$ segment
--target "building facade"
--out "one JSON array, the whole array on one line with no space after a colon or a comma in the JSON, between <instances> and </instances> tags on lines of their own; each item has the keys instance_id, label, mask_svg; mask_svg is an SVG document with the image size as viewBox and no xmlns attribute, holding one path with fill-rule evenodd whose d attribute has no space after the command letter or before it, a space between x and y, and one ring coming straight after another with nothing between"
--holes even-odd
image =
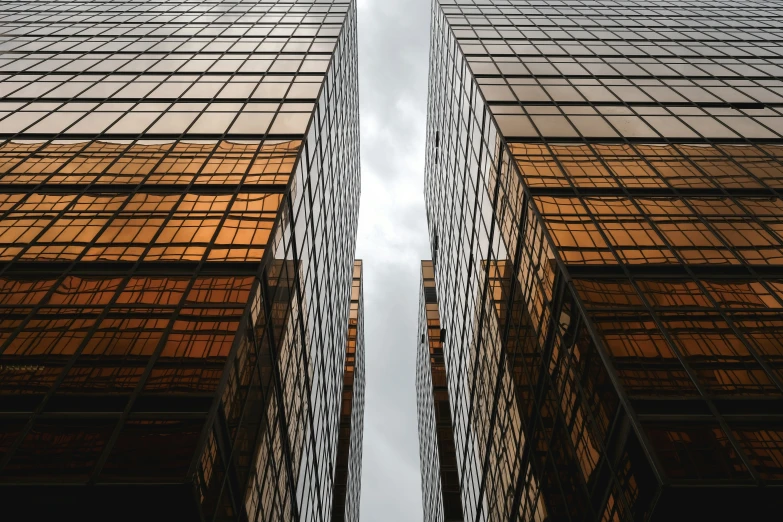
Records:
<instances>
[{"instance_id":1,"label":"building facade","mask_svg":"<svg viewBox=\"0 0 783 522\"><path fill-rule=\"evenodd\" d=\"M783 3L776 1L637 2L631 1L435 0L432 5L431 45L425 192L445 384L451 425L464 521L764 520L782 510L783 459L783 200ZM437 463L444 460L433 449L432 406L428 423L420 424L425 520L440 520ZM439 386L426 380L426 337L420 339L419 402Z\"/></svg>"},{"instance_id":2,"label":"building facade","mask_svg":"<svg viewBox=\"0 0 783 522\"><path fill-rule=\"evenodd\" d=\"M354 267L343 382L337 460L334 483L334 498L332 504L332 522L359 522L360 503L365 383L363 277L363 262L356 259Z\"/></svg>"},{"instance_id":3,"label":"building facade","mask_svg":"<svg viewBox=\"0 0 783 522\"><path fill-rule=\"evenodd\" d=\"M0 433L0 495L5 515L20 512L32 521L69 514L88 520L325 521L331 520L346 359L360 187L356 9L351 0L225 1L43 1L4 2L0 8Z\"/></svg>"},{"instance_id":4,"label":"building facade","mask_svg":"<svg viewBox=\"0 0 783 522\"><path fill-rule=\"evenodd\" d=\"M452 421L441 337L445 332L441 328L432 260L422 261L420 295L416 376L418 424L420 440L420 457L422 484L422 503L424 510L424 522L460 522L464 520L461 501Z\"/></svg>"}]
</instances>

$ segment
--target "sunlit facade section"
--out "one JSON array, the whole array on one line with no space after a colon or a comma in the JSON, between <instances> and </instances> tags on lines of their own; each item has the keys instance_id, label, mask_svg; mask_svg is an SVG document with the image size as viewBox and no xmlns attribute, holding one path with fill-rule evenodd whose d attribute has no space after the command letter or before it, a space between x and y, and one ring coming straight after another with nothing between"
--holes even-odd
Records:
<instances>
[{"instance_id":1,"label":"sunlit facade section","mask_svg":"<svg viewBox=\"0 0 783 522\"><path fill-rule=\"evenodd\" d=\"M28 519L238 521L330 521L347 342L360 186L358 146L358 95L355 4L347 0L215 1L4 2L0 8L0 495L5 515Z\"/></svg>"},{"instance_id":2,"label":"sunlit facade section","mask_svg":"<svg viewBox=\"0 0 783 522\"><path fill-rule=\"evenodd\" d=\"M783 322L783 186L783 2L632 2L434 0L433 7L425 193L446 380L453 427L460 492L466 521L612 521L762 518L783 510Z\"/></svg>"},{"instance_id":3,"label":"sunlit facade section","mask_svg":"<svg viewBox=\"0 0 783 522\"><path fill-rule=\"evenodd\" d=\"M334 483L334 499L332 505L332 522L359 522L364 415L365 395L364 315L363 292L363 260L356 260L354 266L344 374L343 381L337 460Z\"/></svg>"}]
</instances>

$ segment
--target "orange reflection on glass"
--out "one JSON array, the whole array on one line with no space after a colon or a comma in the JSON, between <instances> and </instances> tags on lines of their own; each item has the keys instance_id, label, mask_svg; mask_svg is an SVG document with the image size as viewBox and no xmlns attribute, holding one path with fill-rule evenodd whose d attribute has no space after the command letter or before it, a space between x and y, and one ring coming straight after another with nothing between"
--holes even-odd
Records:
<instances>
[{"instance_id":1,"label":"orange reflection on glass","mask_svg":"<svg viewBox=\"0 0 783 522\"><path fill-rule=\"evenodd\" d=\"M753 466L764 480L783 480L783 427L777 426L770 426L763 428L748 426L738 425L733 427L732 432L739 445L749 458Z\"/></svg>"},{"instance_id":2,"label":"orange reflection on glass","mask_svg":"<svg viewBox=\"0 0 783 522\"><path fill-rule=\"evenodd\" d=\"M234 184L244 182L259 184L283 185L287 183L302 144L301 140L268 140L263 142L238 142L222 141L192 143L186 142L140 142L128 144L99 141L68 143L29 143L7 142L0 145L0 175L5 183L85 184L95 182L105 184L183 184L193 182L205 184Z\"/></svg>"},{"instance_id":3,"label":"orange reflection on glass","mask_svg":"<svg viewBox=\"0 0 783 522\"><path fill-rule=\"evenodd\" d=\"M21 258L29 260L49 260L76 259L81 256L83 260L136 260L149 249L144 259L159 260L200 260L213 243L222 252L209 255L214 259L229 259L237 261L260 260L270 236L283 195L275 194L203 195L169 196L139 194L132 196L81 196L73 205L70 211L55 219L15 219L7 218L0 222L0 259L10 260L23 251ZM114 213L122 207L122 213Z\"/></svg>"},{"instance_id":4,"label":"orange reflection on glass","mask_svg":"<svg viewBox=\"0 0 783 522\"><path fill-rule=\"evenodd\" d=\"M588 313L613 360L620 380L628 395L683 396L698 396L698 390L674 354L664 336L648 313L641 310L637 312L612 312L604 314L597 312Z\"/></svg>"},{"instance_id":5,"label":"orange reflection on glass","mask_svg":"<svg viewBox=\"0 0 783 522\"><path fill-rule=\"evenodd\" d=\"M692 313L662 314L662 324L697 376L702 388L715 395L764 395L777 394L777 389L744 344L718 314L706 312Z\"/></svg>"}]
</instances>

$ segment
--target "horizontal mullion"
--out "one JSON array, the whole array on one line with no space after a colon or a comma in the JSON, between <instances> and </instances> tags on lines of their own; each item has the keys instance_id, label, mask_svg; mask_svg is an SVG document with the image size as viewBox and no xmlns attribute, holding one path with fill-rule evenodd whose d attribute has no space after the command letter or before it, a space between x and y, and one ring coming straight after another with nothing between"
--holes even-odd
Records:
<instances>
[{"instance_id":1,"label":"horizontal mullion","mask_svg":"<svg viewBox=\"0 0 783 522\"><path fill-rule=\"evenodd\" d=\"M44 49L36 50L10 50L0 51L4 55L18 55L27 56L46 55L50 58L66 55L73 55L85 57L98 56L131 55L143 58L147 55L167 56L172 55L188 55L193 56L212 55L216 56L237 55L263 57L300 55L315 56L331 56L334 52L318 51L234 51L229 50L221 51L212 51L208 50L194 51L175 50L167 51L155 51L151 50L137 51L128 50L102 51L90 50L92 51L76 50L48 51ZM176 43L186 44L191 40L184 40ZM166 42L171 38L162 38L160 43ZM238 37L237 41L248 38L254 37ZM136 41L127 41L129 46ZM54 39L51 44L57 43ZM79 43L73 42L74 46ZM112 42L107 40L107 44Z\"/></svg>"},{"instance_id":2,"label":"horizontal mullion","mask_svg":"<svg viewBox=\"0 0 783 522\"><path fill-rule=\"evenodd\" d=\"M540 143L563 144L583 143L606 144L624 144L628 143L641 144L698 144L702 145L707 144L719 145L744 144L761 144L774 145L783 144L783 138L714 138L697 140L691 139L619 137L615 138L569 137L519 137L511 136L506 138L507 143Z\"/></svg>"},{"instance_id":3,"label":"horizontal mullion","mask_svg":"<svg viewBox=\"0 0 783 522\"><path fill-rule=\"evenodd\" d=\"M93 22L85 21L72 22L64 21L48 22L44 21L13 21L4 23L0 22L0 28L4 27L17 28L33 26L39 29L43 27L79 28L86 29L96 27L109 29L113 28L166 27L200 28L205 29L217 26L224 26L228 28L235 26L245 26L249 28L256 26L279 26L283 25L312 26L341 25L337 22L291 21L280 20L276 21L212 21L208 22L172 21L157 22L150 20L135 22L115 22L97 21ZM333 13L304 13L303 16L314 16L335 17L344 16L348 12L335 12ZM255 13L248 16L265 16L269 13ZM186 15L195 13L182 13Z\"/></svg>"},{"instance_id":4,"label":"horizontal mullion","mask_svg":"<svg viewBox=\"0 0 783 522\"><path fill-rule=\"evenodd\" d=\"M529 106L583 106L608 107L684 107L715 108L726 108L743 110L746 109L762 109L770 107L783 107L783 102L744 102L740 103L718 102L700 102L696 101L676 102L661 102L657 101L643 102L606 101L522 101L493 101L488 103L493 106L516 106L520 105ZM545 83L543 86L548 87Z\"/></svg>"},{"instance_id":5,"label":"horizontal mullion","mask_svg":"<svg viewBox=\"0 0 783 522\"><path fill-rule=\"evenodd\" d=\"M745 279L755 281L758 277L767 278L783 278L783 265L707 265L659 264L635 265L631 264L623 265L615 264L593 265L578 265L566 263L566 269L572 279L593 278L627 278L626 271L634 278L691 278L691 273L700 278L719 279Z\"/></svg>"},{"instance_id":6,"label":"horizontal mullion","mask_svg":"<svg viewBox=\"0 0 783 522\"><path fill-rule=\"evenodd\" d=\"M255 261L77 261L25 261L0 262L0 270L4 277L47 278L52 274L61 274L67 272L73 275L84 275L88 276L125 275L131 272L138 275L159 276L200 276L204 275L249 276L257 275L263 262Z\"/></svg>"},{"instance_id":7,"label":"horizontal mullion","mask_svg":"<svg viewBox=\"0 0 783 522\"><path fill-rule=\"evenodd\" d=\"M66 195L83 193L104 195L137 193L146 194L190 194L227 195L238 193L267 194L280 194L285 193L286 189L285 185L252 184L248 183L236 184L196 184L192 185L188 182L180 185L143 183L133 184L42 184L0 184L0 194L37 194L41 193ZM195 174L196 178L212 176L212 174ZM107 175L113 175L97 173L96 176Z\"/></svg>"},{"instance_id":8,"label":"horizontal mullion","mask_svg":"<svg viewBox=\"0 0 783 522\"><path fill-rule=\"evenodd\" d=\"M19 140L47 141L61 139L84 141L107 140L165 140L169 141L200 140L225 141L230 139L245 141L249 140L262 141L271 139L284 141L299 140L304 139L304 134L249 134L223 133L207 134L201 133L171 134L142 133L122 134L81 134L59 133L54 134L34 133L6 133L0 132L0 138Z\"/></svg>"},{"instance_id":9,"label":"horizontal mullion","mask_svg":"<svg viewBox=\"0 0 783 522\"><path fill-rule=\"evenodd\" d=\"M46 411L36 413L36 419L44 420L67 419L75 418L80 420L99 419L120 419L123 415L121 411L117 412L94 411L72 412L61 412ZM142 412L132 413L127 416L131 419L157 420L202 419L206 419L206 412ZM0 424L4 420L21 419L25 419L29 417L30 413L21 412L17 413L13 412L0 412ZM5 487L13 485L11 481L4 481L0 487ZM39 482L35 482L36 487L44 486L46 484ZM30 482L25 482L21 485L30 486ZM53 483L61 487L63 483Z\"/></svg>"},{"instance_id":10,"label":"horizontal mullion","mask_svg":"<svg viewBox=\"0 0 783 522\"><path fill-rule=\"evenodd\" d=\"M693 81L710 80L735 81L750 80L757 80L761 81L783 79L783 75L763 75L743 76L739 75L731 76L716 76L712 75L696 76L670 75L622 75L618 74L614 75L598 74L593 75L587 74L570 74L566 75L560 74L530 74L526 75L516 74L474 74L475 79L495 79L501 77L509 79L564 79L568 80L572 79L621 80L676 80L680 81L685 80ZM649 64L637 62L631 65L659 65L657 64ZM573 63L571 62L548 62L553 64L562 63ZM620 65L629 65L627 64L617 64Z\"/></svg>"},{"instance_id":11,"label":"horizontal mullion","mask_svg":"<svg viewBox=\"0 0 783 522\"><path fill-rule=\"evenodd\" d=\"M770 198L778 196L773 189L754 188L747 189L737 188L644 188L622 187L555 187L551 188L541 187L528 187L528 192L534 197L546 196L557 197L572 197L576 196L591 197L600 197L604 196L617 197L657 197L664 198L679 197L694 198L707 197ZM570 160L568 156L557 156L562 160ZM672 157L672 159L682 159L679 157Z\"/></svg>"},{"instance_id":12,"label":"horizontal mullion","mask_svg":"<svg viewBox=\"0 0 783 522\"><path fill-rule=\"evenodd\" d=\"M715 46L720 48L728 47L732 44L763 44L758 46L779 44L783 42L783 38L777 38L773 40L759 39L750 40L746 39L729 40L709 39L690 39L680 38L652 40L644 38L633 38L611 39L595 37L569 37L545 38L529 37L525 38L509 37L458 37L459 42L476 44L485 43L505 43L518 44L526 42L537 43L548 43L557 44L564 42L588 43L593 42L611 45L625 43L633 45L644 44L654 45L669 44L701 44L708 45L717 43L726 45ZM575 30L572 28L565 28L559 30ZM536 29L546 31L546 27ZM590 28L578 29L589 31Z\"/></svg>"},{"instance_id":13,"label":"horizontal mullion","mask_svg":"<svg viewBox=\"0 0 783 522\"><path fill-rule=\"evenodd\" d=\"M746 60L749 58L754 59L770 59L779 60L783 59L783 55L774 55L752 56L742 55L708 56L698 55L678 56L671 54L657 54L629 55L617 53L615 54L602 54L602 53L586 55L554 54L534 54L530 53L510 54L500 54L496 55L488 53L464 53L464 56L469 59L476 57L497 56L503 58L509 57L528 58L565 58L582 59L587 58L616 59L621 58L630 60L647 59L651 58L662 59L668 58L681 59L695 59L708 60L723 59Z\"/></svg>"},{"instance_id":14,"label":"horizontal mullion","mask_svg":"<svg viewBox=\"0 0 783 522\"><path fill-rule=\"evenodd\" d=\"M109 315L122 313L127 313L127 317L147 316L151 314L156 317L162 315L174 313L178 309L178 304L168 305L137 303L122 303L111 305ZM49 315L49 311L60 310L73 310L63 316L89 315L95 312L101 312L109 305L101 304L53 304L45 303L37 313L39 317ZM189 310L198 309L236 310L241 311L245 309L245 304L196 302L189 303L183 302L183 307ZM20 307L16 305L0 305L0 310L14 310ZM77 312L81 308L84 312Z\"/></svg>"},{"instance_id":15,"label":"horizontal mullion","mask_svg":"<svg viewBox=\"0 0 783 522\"><path fill-rule=\"evenodd\" d=\"M115 98L56 98L38 97L36 98L5 98L4 102L31 103L149 103L266 103L305 103L314 104L316 100L309 98L205 98ZM243 111L232 110L226 112L233 112L238 113ZM769 105L783 105L783 102ZM132 111L135 112L145 112L143 111ZM202 111L192 111L195 112L204 112ZM159 111L162 113L167 111Z\"/></svg>"}]
</instances>

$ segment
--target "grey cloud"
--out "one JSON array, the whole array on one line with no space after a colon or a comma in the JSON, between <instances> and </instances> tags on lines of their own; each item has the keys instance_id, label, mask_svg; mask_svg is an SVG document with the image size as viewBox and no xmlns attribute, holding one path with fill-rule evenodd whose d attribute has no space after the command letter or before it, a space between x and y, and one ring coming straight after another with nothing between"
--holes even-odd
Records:
<instances>
[{"instance_id":1,"label":"grey cloud","mask_svg":"<svg viewBox=\"0 0 783 522\"><path fill-rule=\"evenodd\" d=\"M424 144L419 140L410 144L406 138L417 124L423 125L426 102L427 61L429 38L429 14L430 4L428 0L366 0L359 3L359 38L360 80L362 108L363 130L362 140L366 141L377 131L379 139L363 145L363 155L367 155L367 165L382 170L386 170L379 160L389 155L394 159ZM420 121L415 121L417 112L421 117ZM389 176L400 172L388 171Z\"/></svg>"},{"instance_id":2,"label":"grey cloud","mask_svg":"<svg viewBox=\"0 0 783 522\"><path fill-rule=\"evenodd\" d=\"M363 522L385 522L416 521L422 519L415 389L416 334L418 307L419 261L429 255L423 195L424 143L425 136L430 0L359 0L359 44L362 133L362 194L357 253L365 261L365 341L367 372L361 517Z\"/></svg>"}]
</instances>

